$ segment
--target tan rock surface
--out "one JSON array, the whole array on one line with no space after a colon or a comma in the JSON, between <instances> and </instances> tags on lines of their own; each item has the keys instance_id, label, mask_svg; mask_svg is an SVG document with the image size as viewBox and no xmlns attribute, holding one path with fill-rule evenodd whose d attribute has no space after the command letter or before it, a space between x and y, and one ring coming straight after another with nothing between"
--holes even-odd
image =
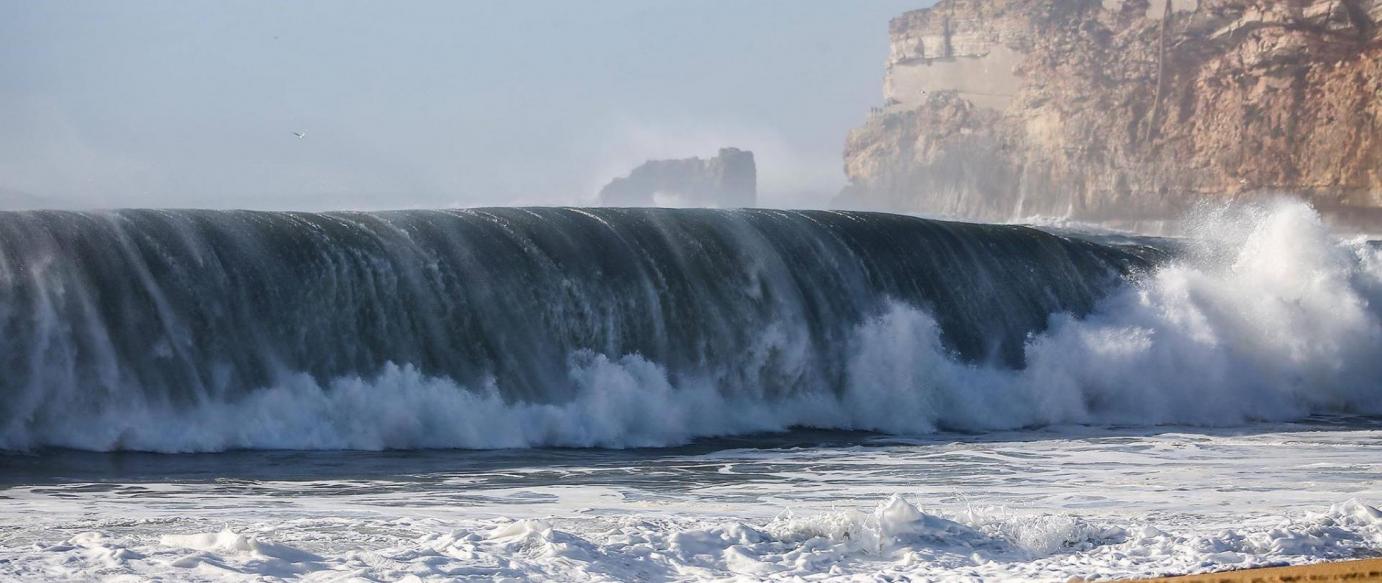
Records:
<instances>
[{"instance_id":1,"label":"tan rock surface","mask_svg":"<svg viewBox=\"0 0 1382 583\"><path fill-rule=\"evenodd\" d=\"M1169 12L1162 1L1131 0L943 0L934 7L905 14L891 22L892 46L884 92L889 101L848 137L844 166L850 182L838 201L842 205L996 220L1041 216L1143 223L1174 217L1200 200L1257 196L1279 192L1300 193L1337 218L1367 221L1382 204L1382 0L1177 0Z\"/></svg>"}]
</instances>

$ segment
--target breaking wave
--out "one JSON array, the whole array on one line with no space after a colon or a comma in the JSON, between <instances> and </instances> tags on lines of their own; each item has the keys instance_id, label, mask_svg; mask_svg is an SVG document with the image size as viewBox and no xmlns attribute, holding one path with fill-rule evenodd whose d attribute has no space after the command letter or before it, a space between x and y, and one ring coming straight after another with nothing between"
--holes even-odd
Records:
<instances>
[{"instance_id":1,"label":"breaking wave","mask_svg":"<svg viewBox=\"0 0 1382 583\"><path fill-rule=\"evenodd\" d=\"M882 214L822 211L619 209L491 209L327 214L193 211L35 212L0 214L0 449L67 447L96 450L211 451L240 448L361 449L437 447L660 446L707 436L813 427L920 433L944 429L983 431L1061 423L1224 424L1333 412L1382 413L1382 253L1365 242L1335 239L1304 203L1282 202L1209 214L1195 240L1172 253L1149 245L1097 243L1018 227L951 223Z\"/></svg>"}]
</instances>

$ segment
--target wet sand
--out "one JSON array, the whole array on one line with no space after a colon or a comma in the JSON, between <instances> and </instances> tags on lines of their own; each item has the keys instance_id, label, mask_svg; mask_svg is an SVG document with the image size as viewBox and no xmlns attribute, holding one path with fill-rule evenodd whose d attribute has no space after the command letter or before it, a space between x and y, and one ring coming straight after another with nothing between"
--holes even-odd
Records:
<instances>
[{"instance_id":1,"label":"wet sand","mask_svg":"<svg viewBox=\"0 0 1382 583\"><path fill-rule=\"evenodd\" d=\"M1126 583L1167 582L1186 583L1238 583L1359 582L1382 581L1382 559L1368 559L1315 564L1311 565L1242 570L1205 574L1140 580Z\"/></svg>"}]
</instances>

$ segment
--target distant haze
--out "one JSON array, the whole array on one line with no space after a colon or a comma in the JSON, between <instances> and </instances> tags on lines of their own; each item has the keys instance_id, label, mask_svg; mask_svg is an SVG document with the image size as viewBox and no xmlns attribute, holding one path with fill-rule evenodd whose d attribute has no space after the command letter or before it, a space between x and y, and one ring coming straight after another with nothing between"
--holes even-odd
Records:
<instances>
[{"instance_id":1,"label":"distant haze","mask_svg":"<svg viewBox=\"0 0 1382 583\"><path fill-rule=\"evenodd\" d=\"M931 1L696 1L341 2L229 3L193 1L47 2L0 1L0 207L108 207L385 208L529 204L590 204L603 183L649 158L707 156L723 145L752 149L759 163L761 203L770 206L818 206L843 184L840 155L845 134L879 101L889 17Z\"/></svg>"}]
</instances>

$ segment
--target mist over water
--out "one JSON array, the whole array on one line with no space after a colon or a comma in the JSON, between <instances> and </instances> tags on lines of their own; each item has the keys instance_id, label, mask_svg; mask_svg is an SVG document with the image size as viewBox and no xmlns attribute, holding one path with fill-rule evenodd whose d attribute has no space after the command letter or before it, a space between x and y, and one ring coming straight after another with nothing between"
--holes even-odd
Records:
<instances>
[{"instance_id":1,"label":"mist over water","mask_svg":"<svg viewBox=\"0 0 1382 583\"><path fill-rule=\"evenodd\" d=\"M1202 241L1174 254L1143 247L1107 246L1016 227L965 225L886 215L822 212L524 209L366 214L307 214L126 211L112 214L28 213L3 216L5 305L0 313L10 374L1 382L0 447L217 451L236 448L361 449L439 447L664 446L702 437L809 427L925 434L940 429L983 431L1069 423L1228 425L1254 420L1286 420L1324 412L1379 413L1382 371L1374 356L1382 349L1382 255L1364 241L1334 238L1307 205L1279 202L1200 216Z\"/></svg>"},{"instance_id":2,"label":"mist over water","mask_svg":"<svg viewBox=\"0 0 1382 583\"><path fill-rule=\"evenodd\" d=\"M602 185L648 159L703 156L729 144L758 151L765 167L761 189L774 205L822 204L845 183L839 160L839 140L878 99L877 83L887 51L887 20L917 3L891 0L849 6L821 0L798 2L789 11L775 5L700 5L613 0L594 6L539 0L479 5L423 0L403 11L394 6L309 0L269 11L257 7L148 0L106 7L11 3L3 10L0 105L0 209L161 207L321 210L589 204Z\"/></svg>"}]
</instances>

